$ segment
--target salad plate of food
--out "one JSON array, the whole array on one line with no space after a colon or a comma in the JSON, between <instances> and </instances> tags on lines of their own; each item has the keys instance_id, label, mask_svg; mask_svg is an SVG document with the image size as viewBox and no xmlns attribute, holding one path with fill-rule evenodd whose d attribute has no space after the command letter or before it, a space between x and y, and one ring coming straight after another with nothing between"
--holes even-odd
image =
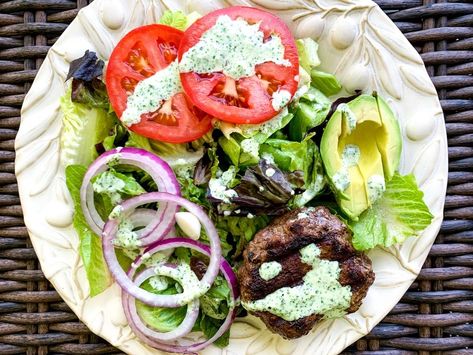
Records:
<instances>
[{"instance_id":1,"label":"salad plate of food","mask_svg":"<svg viewBox=\"0 0 473 355\"><path fill-rule=\"evenodd\" d=\"M420 57L396 27L371 0L212 1L97 0L81 11L49 52L24 103L20 128L16 141L16 171L26 225L44 273L68 305L91 330L127 353L336 354L372 329L391 310L417 276L441 225L447 180L447 141L439 100Z\"/></svg>"}]
</instances>

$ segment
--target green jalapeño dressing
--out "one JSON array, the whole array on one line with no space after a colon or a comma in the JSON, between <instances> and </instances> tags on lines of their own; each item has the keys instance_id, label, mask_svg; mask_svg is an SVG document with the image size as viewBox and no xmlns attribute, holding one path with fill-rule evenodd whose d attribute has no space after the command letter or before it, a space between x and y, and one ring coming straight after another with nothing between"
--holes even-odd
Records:
<instances>
[{"instance_id":1,"label":"green jalape\u00f1o dressing","mask_svg":"<svg viewBox=\"0 0 473 355\"><path fill-rule=\"evenodd\" d=\"M157 72L153 75L139 82L134 91L127 99L127 108L123 113L121 119L122 123L128 127L140 122L142 114L153 112L159 109L163 103L170 99L176 94L182 91L177 61L176 60L164 69Z\"/></svg>"},{"instance_id":2,"label":"green jalape\u00f1o dressing","mask_svg":"<svg viewBox=\"0 0 473 355\"><path fill-rule=\"evenodd\" d=\"M206 31L197 43L184 54L179 65L180 72L195 72L201 74L217 72L222 72L226 75L236 80L255 75L255 66L267 62L272 62L286 66L291 66L290 62L284 58L285 49L279 36L272 36L270 40L264 42L264 34L260 29L260 23L248 24L244 19L240 18L233 20L228 15L223 15L218 17L216 24Z\"/></svg>"},{"instance_id":3,"label":"green jalape\u00f1o dressing","mask_svg":"<svg viewBox=\"0 0 473 355\"><path fill-rule=\"evenodd\" d=\"M113 173L109 171L105 171L99 175L92 185L94 192L106 194L110 199L112 204L115 205L121 202L122 200L120 192L125 186L125 182L122 180L116 177Z\"/></svg>"},{"instance_id":4,"label":"green jalape\u00f1o dressing","mask_svg":"<svg viewBox=\"0 0 473 355\"><path fill-rule=\"evenodd\" d=\"M353 144L347 144L344 148L342 154L342 169L336 172L333 177L333 182L337 190L341 192L345 191L350 185L349 168L353 167L357 165L360 159L361 154L360 150L358 146Z\"/></svg>"},{"instance_id":5,"label":"green jalape\u00f1o dressing","mask_svg":"<svg viewBox=\"0 0 473 355\"><path fill-rule=\"evenodd\" d=\"M262 279L266 281L268 281L278 276L282 269L282 268L281 264L275 261L270 261L272 262L267 262L262 264L259 269L259 274Z\"/></svg>"},{"instance_id":6,"label":"green jalape\u00f1o dressing","mask_svg":"<svg viewBox=\"0 0 473 355\"><path fill-rule=\"evenodd\" d=\"M337 261L332 261L320 259L320 250L314 243L300 249L301 261L312 266L312 269L304 276L302 284L294 287L285 287L281 288L261 299L242 303L245 308L250 311L266 311L278 316L287 321L293 321L314 314L323 314L325 318L333 318L341 316L345 314L350 305L352 293L350 286L342 286L339 282L340 267Z\"/></svg>"}]
</instances>

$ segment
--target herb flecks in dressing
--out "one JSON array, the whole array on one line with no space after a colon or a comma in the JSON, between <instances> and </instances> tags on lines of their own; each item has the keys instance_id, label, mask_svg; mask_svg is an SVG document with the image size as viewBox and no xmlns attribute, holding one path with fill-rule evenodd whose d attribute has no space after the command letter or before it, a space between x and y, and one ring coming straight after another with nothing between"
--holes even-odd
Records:
<instances>
[{"instance_id":1,"label":"herb flecks in dressing","mask_svg":"<svg viewBox=\"0 0 473 355\"><path fill-rule=\"evenodd\" d=\"M304 276L302 284L294 287L285 287L281 288L261 299L242 303L245 308L250 311L266 311L276 315L287 321L292 321L306 317L312 314L323 314L325 318L331 318L340 316L345 314L350 305L352 293L350 286L342 286L339 282L340 267L337 261L332 261L320 259L320 250L314 243L300 249L301 261L312 266L312 269Z\"/></svg>"},{"instance_id":2,"label":"herb flecks in dressing","mask_svg":"<svg viewBox=\"0 0 473 355\"><path fill-rule=\"evenodd\" d=\"M386 188L385 180L383 176L379 175L372 175L372 176L368 178L367 183L368 195L370 203L373 203L380 198L383 194Z\"/></svg>"},{"instance_id":3,"label":"herb flecks in dressing","mask_svg":"<svg viewBox=\"0 0 473 355\"><path fill-rule=\"evenodd\" d=\"M138 83L133 93L127 98L127 107L121 116L121 120L124 125L128 127L140 122L142 114L150 113L156 111L162 106L164 102L170 99L176 94L182 91L177 61L176 60L164 69L157 72L150 77L143 80Z\"/></svg>"},{"instance_id":4,"label":"herb flecks in dressing","mask_svg":"<svg viewBox=\"0 0 473 355\"><path fill-rule=\"evenodd\" d=\"M271 261L271 262L262 263L259 269L259 274L262 279L266 281L268 281L278 276L282 269L282 268L281 264L275 261Z\"/></svg>"},{"instance_id":5,"label":"herb flecks in dressing","mask_svg":"<svg viewBox=\"0 0 473 355\"><path fill-rule=\"evenodd\" d=\"M113 205L119 204L122 200L120 192L125 186L125 182L122 180L116 177L113 173L109 171L105 171L99 175L92 185L94 192L101 194L106 194L110 199Z\"/></svg>"},{"instance_id":6,"label":"herb flecks in dressing","mask_svg":"<svg viewBox=\"0 0 473 355\"><path fill-rule=\"evenodd\" d=\"M337 107L337 111L341 111L343 117L346 121L348 125L349 129L349 131L353 131L356 127L357 123L357 119L356 116L346 103L342 103L344 104L341 104Z\"/></svg>"},{"instance_id":7,"label":"herb flecks in dressing","mask_svg":"<svg viewBox=\"0 0 473 355\"><path fill-rule=\"evenodd\" d=\"M286 90L281 90L273 93L272 98L272 105L275 111L279 111L280 110L287 105L290 101L292 96L290 92Z\"/></svg>"},{"instance_id":8,"label":"herb flecks in dressing","mask_svg":"<svg viewBox=\"0 0 473 355\"><path fill-rule=\"evenodd\" d=\"M199 40L197 44L188 50L183 56L179 65L181 72L195 72L201 74L217 72L222 72L226 75L236 80L255 75L255 69L256 65L268 62L272 62L286 66L291 66L290 62L284 58L285 49L279 36L272 36L270 40L264 41L264 34L260 29L260 23L248 24L244 19L240 18L233 20L228 15L223 15L217 18L216 24L206 31Z\"/></svg>"},{"instance_id":9,"label":"herb flecks in dressing","mask_svg":"<svg viewBox=\"0 0 473 355\"><path fill-rule=\"evenodd\" d=\"M176 265L172 265L165 263L160 263L155 266L155 271L157 275L171 278L178 282L183 288L183 293L185 296L182 305L191 301L198 295L203 294L209 290L211 285L206 284L201 282L197 277L188 264L184 263L180 263Z\"/></svg>"},{"instance_id":10,"label":"herb flecks in dressing","mask_svg":"<svg viewBox=\"0 0 473 355\"><path fill-rule=\"evenodd\" d=\"M342 154L342 168L338 172L334 174L333 178L333 182L337 190L342 192L346 190L350 185L350 181L349 168L354 167L358 164L361 154L360 149L357 145L351 144L347 144L344 148Z\"/></svg>"},{"instance_id":11,"label":"herb flecks in dressing","mask_svg":"<svg viewBox=\"0 0 473 355\"><path fill-rule=\"evenodd\" d=\"M118 227L115 239L113 241L113 245L127 249L136 249L140 247L141 243L136 232L134 230L134 226L132 222L127 219L123 219L120 223Z\"/></svg>"}]
</instances>

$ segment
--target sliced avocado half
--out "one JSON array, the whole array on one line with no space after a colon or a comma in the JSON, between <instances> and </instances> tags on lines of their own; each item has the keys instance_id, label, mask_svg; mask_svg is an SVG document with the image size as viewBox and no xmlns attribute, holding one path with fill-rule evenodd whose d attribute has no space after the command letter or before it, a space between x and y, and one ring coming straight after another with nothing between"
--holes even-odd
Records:
<instances>
[{"instance_id":1,"label":"sliced avocado half","mask_svg":"<svg viewBox=\"0 0 473 355\"><path fill-rule=\"evenodd\" d=\"M399 164L402 146L402 141L399 124L391 109L382 98L375 95L361 95L347 104L340 105L330 119L322 136L320 149L326 172L341 208L351 220L357 220L358 216L381 196L387 182L391 179Z\"/></svg>"}]
</instances>

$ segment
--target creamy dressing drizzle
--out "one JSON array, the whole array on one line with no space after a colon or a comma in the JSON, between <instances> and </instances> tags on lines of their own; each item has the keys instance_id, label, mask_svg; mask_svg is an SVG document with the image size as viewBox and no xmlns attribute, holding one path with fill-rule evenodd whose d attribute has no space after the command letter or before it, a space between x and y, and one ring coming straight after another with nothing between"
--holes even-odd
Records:
<instances>
[{"instance_id":1,"label":"creamy dressing drizzle","mask_svg":"<svg viewBox=\"0 0 473 355\"><path fill-rule=\"evenodd\" d=\"M92 185L94 192L101 193L105 194L109 196L112 204L115 205L122 201L121 196L119 192L125 187L125 182L118 178L110 171L105 171L99 175Z\"/></svg>"},{"instance_id":2,"label":"creamy dressing drizzle","mask_svg":"<svg viewBox=\"0 0 473 355\"><path fill-rule=\"evenodd\" d=\"M230 203L230 200L235 197L238 196L235 190L227 188L228 186L235 176L236 172L235 166L230 166L228 170L223 173L220 169L217 173L217 177L210 179L209 184L210 195L216 198L221 200L226 203Z\"/></svg>"},{"instance_id":3,"label":"creamy dressing drizzle","mask_svg":"<svg viewBox=\"0 0 473 355\"><path fill-rule=\"evenodd\" d=\"M312 266L312 270L304 276L302 284L294 287L285 287L281 288L261 299L242 303L245 308L250 311L266 311L276 315L287 321L293 321L314 314L323 314L325 318L331 318L338 317L346 313L346 310L350 305L352 293L350 286L342 286L339 282L340 267L337 261L332 261L320 259L320 250L314 243L300 249L301 261Z\"/></svg>"},{"instance_id":4,"label":"creamy dressing drizzle","mask_svg":"<svg viewBox=\"0 0 473 355\"><path fill-rule=\"evenodd\" d=\"M124 218L120 223L118 227L115 239L113 241L113 245L127 249L136 249L140 247L141 243L136 232L134 231L134 227L130 220Z\"/></svg>"},{"instance_id":5,"label":"creamy dressing drizzle","mask_svg":"<svg viewBox=\"0 0 473 355\"><path fill-rule=\"evenodd\" d=\"M159 109L163 103L171 98L176 94L182 91L182 88L179 73L177 59L164 69L156 73L150 77L143 80L138 83L133 93L127 98L127 107L121 116L121 120L124 125L128 127L140 122L142 114L153 112Z\"/></svg>"},{"instance_id":6,"label":"creamy dressing drizzle","mask_svg":"<svg viewBox=\"0 0 473 355\"><path fill-rule=\"evenodd\" d=\"M339 171L335 173L332 180L337 190L342 192L346 190L350 185L349 168L356 166L358 164L361 154L360 150L358 146L353 144L347 144L344 148L342 154L342 167Z\"/></svg>"},{"instance_id":7,"label":"creamy dressing drizzle","mask_svg":"<svg viewBox=\"0 0 473 355\"><path fill-rule=\"evenodd\" d=\"M194 299L197 296L207 292L210 287L210 285L204 283L199 280L188 264L184 263L181 263L176 266L172 266L164 263L160 263L155 266L155 271L157 275L161 276L165 276L173 279L179 283L182 286L184 295L185 295L183 304L188 303Z\"/></svg>"},{"instance_id":8,"label":"creamy dressing drizzle","mask_svg":"<svg viewBox=\"0 0 473 355\"><path fill-rule=\"evenodd\" d=\"M344 104L340 104L337 108L337 111L341 111L342 115L342 117L346 119L348 124L349 130L350 132L355 129L357 124L357 120L356 116L346 103L342 103Z\"/></svg>"},{"instance_id":9,"label":"creamy dressing drizzle","mask_svg":"<svg viewBox=\"0 0 473 355\"><path fill-rule=\"evenodd\" d=\"M184 53L179 66L181 72L194 72L202 74L206 73L221 72L230 77L236 80L255 75L255 66L262 63L271 62L286 66L292 65L288 60L284 59L284 47L280 38L276 36L272 36L270 40L264 42L264 33L259 30L260 24L258 23L250 25L244 19L240 18L233 20L228 15L223 15L218 17L216 24L209 29L202 35L197 44Z\"/></svg>"},{"instance_id":10,"label":"creamy dressing drizzle","mask_svg":"<svg viewBox=\"0 0 473 355\"><path fill-rule=\"evenodd\" d=\"M361 154L360 149L357 145L351 144L347 144L344 148L343 152L342 153L342 158L343 164L347 167L352 167L357 165L359 161Z\"/></svg>"},{"instance_id":11,"label":"creamy dressing drizzle","mask_svg":"<svg viewBox=\"0 0 473 355\"><path fill-rule=\"evenodd\" d=\"M280 110L287 105L290 101L292 96L290 92L286 90L279 90L281 91L277 91L272 94L272 105L275 111L279 111Z\"/></svg>"},{"instance_id":12,"label":"creamy dressing drizzle","mask_svg":"<svg viewBox=\"0 0 473 355\"><path fill-rule=\"evenodd\" d=\"M369 177L367 181L368 195L370 203L373 203L380 198L383 194L386 188L385 184L385 180L383 176L379 175L371 175L373 176Z\"/></svg>"},{"instance_id":13,"label":"creamy dressing drizzle","mask_svg":"<svg viewBox=\"0 0 473 355\"><path fill-rule=\"evenodd\" d=\"M262 279L266 281L268 281L278 276L282 269L282 268L281 264L275 261L271 261L271 262L262 263L259 269L259 274Z\"/></svg>"}]
</instances>

